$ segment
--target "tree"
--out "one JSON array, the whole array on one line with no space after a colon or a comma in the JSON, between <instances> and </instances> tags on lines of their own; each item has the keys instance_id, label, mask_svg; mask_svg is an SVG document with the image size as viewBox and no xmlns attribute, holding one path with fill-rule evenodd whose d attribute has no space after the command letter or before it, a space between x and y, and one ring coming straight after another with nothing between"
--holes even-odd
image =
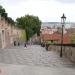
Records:
<instances>
[{"instance_id":1,"label":"tree","mask_svg":"<svg viewBox=\"0 0 75 75\"><path fill-rule=\"evenodd\" d=\"M0 5L0 15L5 18L6 21L9 21L7 22L12 24L10 25L15 25L15 24L14 20L10 17L9 18L4 8Z\"/></svg>"},{"instance_id":2,"label":"tree","mask_svg":"<svg viewBox=\"0 0 75 75\"><path fill-rule=\"evenodd\" d=\"M41 26L41 22L37 16L30 15L26 15L22 17L16 19L16 26L20 28L25 29L27 38L27 40L30 40L28 39L34 35L34 34L38 34L39 36Z\"/></svg>"},{"instance_id":3,"label":"tree","mask_svg":"<svg viewBox=\"0 0 75 75\"><path fill-rule=\"evenodd\" d=\"M15 25L14 19L13 21L11 17L7 17L8 24L9 23L11 23L11 25Z\"/></svg>"},{"instance_id":4,"label":"tree","mask_svg":"<svg viewBox=\"0 0 75 75\"><path fill-rule=\"evenodd\" d=\"M7 14L4 8L0 5L0 15L6 19L7 18Z\"/></svg>"}]
</instances>

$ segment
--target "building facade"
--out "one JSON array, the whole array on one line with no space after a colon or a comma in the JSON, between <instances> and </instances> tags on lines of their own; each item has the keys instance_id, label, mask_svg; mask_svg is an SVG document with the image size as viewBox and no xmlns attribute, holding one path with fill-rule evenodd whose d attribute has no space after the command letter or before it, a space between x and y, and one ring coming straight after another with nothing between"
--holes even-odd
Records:
<instances>
[{"instance_id":1,"label":"building facade","mask_svg":"<svg viewBox=\"0 0 75 75\"><path fill-rule=\"evenodd\" d=\"M61 41L61 36L62 38L61 34L61 30L63 29L59 28L61 29L55 28L46 27L41 29L41 35L40 33L41 38L41 42L45 42L54 43L59 43L60 45ZM70 36L69 31L64 28L63 39L63 43L65 44L70 43Z\"/></svg>"},{"instance_id":2,"label":"building facade","mask_svg":"<svg viewBox=\"0 0 75 75\"><path fill-rule=\"evenodd\" d=\"M14 41L18 39L20 34L21 34L21 29L14 27L14 24L12 27L11 23L8 23L5 19L5 18L0 16L0 48L3 48L8 47L12 44L13 44Z\"/></svg>"}]
</instances>

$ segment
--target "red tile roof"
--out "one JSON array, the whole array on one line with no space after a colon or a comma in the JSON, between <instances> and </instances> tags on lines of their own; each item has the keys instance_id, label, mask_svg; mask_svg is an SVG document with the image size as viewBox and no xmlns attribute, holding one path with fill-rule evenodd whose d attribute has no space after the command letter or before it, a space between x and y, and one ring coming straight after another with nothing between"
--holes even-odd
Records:
<instances>
[{"instance_id":1,"label":"red tile roof","mask_svg":"<svg viewBox=\"0 0 75 75\"><path fill-rule=\"evenodd\" d=\"M61 43L61 34L58 32L56 32L52 34L43 34L42 33L41 38L46 41L50 40L57 41L59 43ZM64 34L63 41L63 43L69 43L69 35L68 34Z\"/></svg>"},{"instance_id":2,"label":"red tile roof","mask_svg":"<svg viewBox=\"0 0 75 75\"><path fill-rule=\"evenodd\" d=\"M63 38L63 43L65 44L70 42L70 39L68 34L65 34Z\"/></svg>"}]
</instances>

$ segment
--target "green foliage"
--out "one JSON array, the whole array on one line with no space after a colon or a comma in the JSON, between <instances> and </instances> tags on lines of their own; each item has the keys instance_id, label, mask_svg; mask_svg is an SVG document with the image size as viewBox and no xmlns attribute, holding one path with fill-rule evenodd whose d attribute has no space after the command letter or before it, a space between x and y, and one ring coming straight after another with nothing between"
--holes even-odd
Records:
<instances>
[{"instance_id":1,"label":"green foliage","mask_svg":"<svg viewBox=\"0 0 75 75\"><path fill-rule=\"evenodd\" d=\"M75 33L72 33L70 36L70 41L71 43L75 43Z\"/></svg>"},{"instance_id":2,"label":"green foliage","mask_svg":"<svg viewBox=\"0 0 75 75\"><path fill-rule=\"evenodd\" d=\"M37 16L30 15L26 15L22 17L16 19L16 26L20 28L27 30L26 31L27 40L35 34L37 33L39 35L40 32L41 22Z\"/></svg>"},{"instance_id":3,"label":"green foliage","mask_svg":"<svg viewBox=\"0 0 75 75\"><path fill-rule=\"evenodd\" d=\"M15 25L15 22L11 19L13 18L9 17L7 19L8 23L11 23L11 25Z\"/></svg>"},{"instance_id":4,"label":"green foliage","mask_svg":"<svg viewBox=\"0 0 75 75\"><path fill-rule=\"evenodd\" d=\"M12 18L7 16L7 14L4 8L0 5L0 15L5 18L6 21L7 19L8 23L11 23L11 25L15 25L14 19L13 21Z\"/></svg>"},{"instance_id":5,"label":"green foliage","mask_svg":"<svg viewBox=\"0 0 75 75\"><path fill-rule=\"evenodd\" d=\"M3 17L7 18L7 14L5 10L1 5L0 8L0 15Z\"/></svg>"}]
</instances>

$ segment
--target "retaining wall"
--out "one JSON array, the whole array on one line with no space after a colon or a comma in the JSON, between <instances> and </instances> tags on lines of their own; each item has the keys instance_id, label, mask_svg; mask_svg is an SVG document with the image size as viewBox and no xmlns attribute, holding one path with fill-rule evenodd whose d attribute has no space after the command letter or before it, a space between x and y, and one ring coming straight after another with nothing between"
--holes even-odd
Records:
<instances>
[{"instance_id":1,"label":"retaining wall","mask_svg":"<svg viewBox=\"0 0 75 75\"><path fill-rule=\"evenodd\" d=\"M75 63L75 47L71 46L63 46L63 48L62 52L63 56L67 57L68 59ZM48 49L49 51L52 50L57 51L59 54L60 55L61 46L55 45L49 45Z\"/></svg>"}]
</instances>

